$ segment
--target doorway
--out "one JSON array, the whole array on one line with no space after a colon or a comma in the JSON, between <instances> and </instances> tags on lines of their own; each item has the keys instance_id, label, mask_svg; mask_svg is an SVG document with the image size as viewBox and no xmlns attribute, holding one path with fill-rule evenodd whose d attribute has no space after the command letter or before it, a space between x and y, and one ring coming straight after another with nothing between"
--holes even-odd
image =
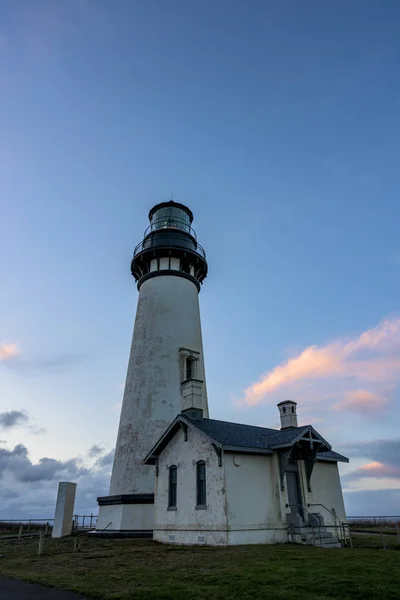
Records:
<instances>
[{"instance_id":1,"label":"doorway","mask_svg":"<svg viewBox=\"0 0 400 600\"><path fill-rule=\"evenodd\" d=\"M291 470L286 472L287 491L288 497L288 502L292 515L298 515L304 520L304 512L302 508L302 503L300 489L300 483L298 474L297 470Z\"/></svg>"}]
</instances>

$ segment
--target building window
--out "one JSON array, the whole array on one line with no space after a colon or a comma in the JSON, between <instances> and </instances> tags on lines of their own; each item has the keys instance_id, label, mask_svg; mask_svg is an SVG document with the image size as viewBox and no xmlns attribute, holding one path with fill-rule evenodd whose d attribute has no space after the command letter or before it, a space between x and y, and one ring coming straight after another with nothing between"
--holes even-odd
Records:
<instances>
[{"instance_id":1,"label":"building window","mask_svg":"<svg viewBox=\"0 0 400 600\"><path fill-rule=\"evenodd\" d=\"M169 469L169 477L168 500L168 508L175 508L177 504L177 467L173 464Z\"/></svg>"},{"instance_id":2,"label":"building window","mask_svg":"<svg viewBox=\"0 0 400 600\"><path fill-rule=\"evenodd\" d=\"M186 367L185 380L195 379L195 358L191 357L187 357L186 360Z\"/></svg>"},{"instance_id":3,"label":"building window","mask_svg":"<svg viewBox=\"0 0 400 600\"><path fill-rule=\"evenodd\" d=\"M196 475L197 483L197 507L202 507L206 506L206 465L204 461L197 461L197 471Z\"/></svg>"}]
</instances>

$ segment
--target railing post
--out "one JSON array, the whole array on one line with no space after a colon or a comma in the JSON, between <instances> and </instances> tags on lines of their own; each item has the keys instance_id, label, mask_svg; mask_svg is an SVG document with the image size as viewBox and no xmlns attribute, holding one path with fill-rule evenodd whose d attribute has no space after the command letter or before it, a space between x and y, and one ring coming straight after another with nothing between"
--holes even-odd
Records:
<instances>
[{"instance_id":1,"label":"railing post","mask_svg":"<svg viewBox=\"0 0 400 600\"><path fill-rule=\"evenodd\" d=\"M353 543L351 534L351 530L349 526L348 527L348 531L349 537L350 547L353 548Z\"/></svg>"},{"instance_id":2,"label":"railing post","mask_svg":"<svg viewBox=\"0 0 400 600\"><path fill-rule=\"evenodd\" d=\"M40 529L39 534L38 552L38 556L39 556L43 553L44 537L44 530L42 529Z\"/></svg>"},{"instance_id":3,"label":"railing post","mask_svg":"<svg viewBox=\"0 0 400 600\"><path fill-rule=\"evenodd\" d=\"M382 523L380 525L381 538L382 538L383 549L386 550L386 544L384 538Z\"/></svg>"},{"instance_id":4,"label":"railing post","mask_svg":"<svg viewBox=\"0 0 400 600\"><path fill-rule=\"evenodd\" d=\"M91 513L90 518L90 529L92 529L92 525L93 513Z\"/></svg>"},{"instance_id":5,"label":"railing post","mask_svg":"<svg viewBox=\"0 0 400 600\"><path fill-rule=\"evenodd\" d=\"M83 515L82 525L82 529L84 529L85 517L85 515Z\"/></svg>"}]
</instances>

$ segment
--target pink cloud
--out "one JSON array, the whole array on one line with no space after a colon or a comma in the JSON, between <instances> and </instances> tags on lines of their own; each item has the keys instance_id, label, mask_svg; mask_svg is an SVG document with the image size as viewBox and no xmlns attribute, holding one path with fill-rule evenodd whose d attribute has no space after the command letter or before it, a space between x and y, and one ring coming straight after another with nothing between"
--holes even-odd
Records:
<instances>
[{"instance_id":1,"label":"pink cloud","mask_svg":"<svg viewBox=\"0 0 400 600\"><path fill-rule=\"evenodd\" d=\"M400 467L393 466L382 463L377 461L373 461L362 466L352 474L361 477L388 478L400 478Z\"/></svg>"},{"instance_id":2,"label":"pink cloud","mask_svg":"<svg viewBox=\"0 0 400 600\"><path fill-rule=\"evenodd\" d=\"M332 408L339 410L349 410L370 414L383 409L388 403L387 391L400 382L400 319L386 319L375 327L364 332L352 339L336 340L322 346L309 346L293 357L273 368L245 390L243 403L249 406L271 402L287 397L304 395L309 401L314 402L323 397L334 403Z\"/></svg>"},{"instance_id":3,"label":"pink cloud","mask_svg":"<svg viewBox=\"0 0 400 600\"><path fill-rule=\"evenodd\" d=\"M8 360L19 355L19 350L16 344L10 344L4 343L0 345L0 361L3 361Z\"/></svg>"},{"instance_id":4,"label":"pink cloud","mask_svg":"<svg viewBox=\"0 0 400 600\"><path fill-rule=\"evenodd\" d=\"M365 389L360 389L354 390L348 392L339 403L333 405L331 409L358 412L371 413L375 414L382 411L387 406L390 401L390 399L382 395L376 394Z\"/></svg>"}]
</instances>

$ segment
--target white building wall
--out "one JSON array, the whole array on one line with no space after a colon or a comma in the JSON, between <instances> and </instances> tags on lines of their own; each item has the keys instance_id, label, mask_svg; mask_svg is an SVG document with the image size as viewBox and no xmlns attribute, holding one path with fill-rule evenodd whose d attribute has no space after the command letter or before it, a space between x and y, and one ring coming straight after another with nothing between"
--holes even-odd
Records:
<instances>
[{"instance_id":1,"label":"white building wall","mask_svg":"<svg viewBox=\"0 0 400 600\"><path fill-rule=\"evenodd\" d=\"M338 463L317 461L314 466L313 472L311 478L311 493L306 492L306 501L311 504L322 504L330 510L335 509L337 515L341 522L346 522L346 516L338 465ZM309 506L311 512L319 513L323 516L325 525L335 525L335 520L327 510L320 506Z\"/></svg>"},{"instance_id":2,"label":"white building wall","mask_svg":"<svg viewBox=\"0 0 400 600\"><path fill-rule=\"evenodd\" d=\"M121 530L150 531L153 529L154 521L154 504L117 504L111 505L100 506L99 514L97 519L96 528L99 531L106 529L110 531L116 530L121 531Z\"/></svg>"},{"instance_id":3,"label":"white building wall","mask_svg":"<svg viewBox=\"0 0 400 600\"><path fill-rule=\"evenodd\" d=\"M275 456L225 453L224 458L226 485L228 533L228 544L274 543L287 541L287 528L286 517L282 517L278 474L276 470Z\"/></svg>"},{"instance_id":4,"label":"white building wall","mask_svg":"<svg viewBox=\"0 0 400 600\"><path fill-rule=\"evenodd\" d=\"M191 281L183 277L166 275L151 278L143 283L140 290L130 356L110 487L110 495L134 493L154 493L154 467L145 466L142 461L144 457L176 416L181 410L181 373L179 349L183 347L200 352L197 367L197 378L204 381L202 391L204 415L208 417L208 411L198 294L197 286ZM100 507L100 512L104 511L104 507Z\"/></svg>"},{"instance_id":5,"label":"white building wall","mask_svg":"<svg viewBox=\"0 0 400 600\"><path fill-rule=\"evenodd\" d=\"M183 431L179 431L161 454L159 461L159 474L156 478L155 511L154 540L166 543L225 545L227 541L226 504L225 491L224 468L218 466L218 458L211 445L210 441L197 431L188 426L188 439L185 443ZM196 462L203 459L206 463L207 509L196 509ZM177 466L177 510L168 510L168 496L169 468L172 464Z\"/></svg>"}]
</instances>

